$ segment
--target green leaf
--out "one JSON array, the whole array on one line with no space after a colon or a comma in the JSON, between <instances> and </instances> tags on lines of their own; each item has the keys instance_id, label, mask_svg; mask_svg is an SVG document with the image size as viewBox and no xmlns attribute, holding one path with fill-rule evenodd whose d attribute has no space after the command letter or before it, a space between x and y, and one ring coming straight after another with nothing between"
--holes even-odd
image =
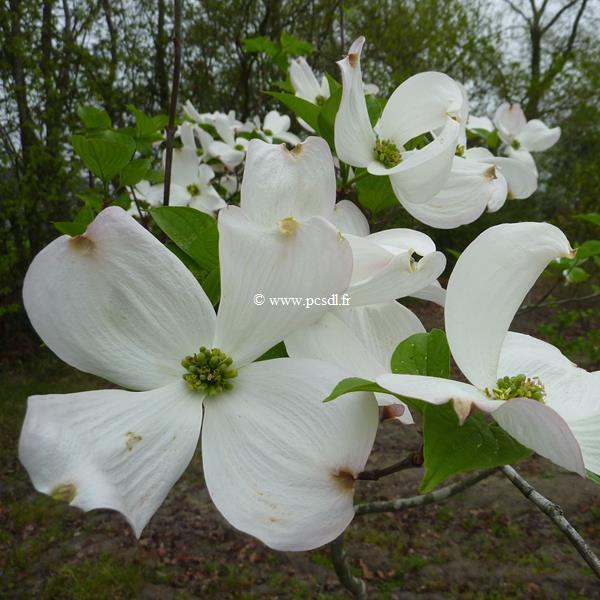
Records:
<instances>
[{"instance_id":1,"label":"green leaf","mask_svg":"<svg viewBox=\"0 0 600 600\"><path fill-rule=\"evenodd\" d=\"M244 51L250 53L264 53L272 57L276 56L280 49L277 43L264 36L257 36L250 38L246 38L242 40L242 46Z\"/></svg>"},{"instance_id":2,"label":"green leaf","mask_svg":"<svg viewBox=\"0 0 600 600\"><path fill-rule=\"evenodd\" d=\"M129 111L133 114L136 124L136 138L151 138L154 142L155 135L166 127L168 123L168 115L161 114L151 117L147 115L142 111L138 109L130 103L127 107ZM158 140L163 137L159 135Z\"/></svg>"},{"instance_id":3,"label":"green leaf","mask_svg":"<svg viewBox=\"0 0 600 600\"><path fill-rule=\"evenodd\" d=\"M397 206L398 202L387 176L376 176L368 174L356 182L359 204L373 213L377 213L385 209Z\"/></svg>"},{"instance_id":4,"label":"green leaf","mask_svg":"<svg viewBox=\"0 0 600 600\"><path fill-rule=\"evenodd\" d=\"M78 106L77 112L85 128L89 130L103 130L110 129L112 125L110 117L106 111L92 106Z\"/></svg>"},{"instance_id":5,"label":"green leaf","mask_svg":"<svg viewBox=\"0 0 600 600\"><path fill-rule=\"evenodd\" d=\"M587 258L593 256L600 254L600 240L587 240L578 247L576 257L577 260L582 260Z\"/></svg>"},{"instance_id":6,"label":"green leaf","mask_svg":"<svg viewBox=\"0 0 600 600\"><path fill-rule=\"evenodd\" d=\"M60 232L69 236L74 237L80 235L84 233L88 225L81 223L66 221L64 222L53 222L54 227Z\"/></svg>"},{"instance_id":7,"label":"green leaf","mask_svg":"<svg viewBox=\"0 0 600 600\"><path fill-rule=\"evenodd\" d=\"M371 125L374 126L377 122L382 112L383 108L379 99L371 94L367 94L365 97L367 108Z\"/></svg>"},{"instance_id":8,"label":"green leaf","mask_svg":"<svg viewBox=\"0 0 600 600\"><path fill-rule=\"evenodd\" d=\"M80 193L76 195L89 207L96 212L101 212L103 205L103 196L96 190L91 189Z\"/></svg>"},{"instance_id":9,"label":"green leaf","mask_svg":"<svg viewBox=\"0 0 600 600\"><path fill-rule=\"evenodd\" d=\"M372 381L355 377L344 379L338 383L332 391L324 401L325 402L331 401L341 396L349 393L361 391L374 392L389 393L388 391L382 388L376 383Z\"/></svg>"},{"instance_id":10,"label":"green leaf","mask_svg":"<svg viewBox=\"0 0 600 600\"><path fill-rule=\"evenodd\" d=\"M265 93L273 97L281 102L291 110L293 111L296 116L304 120L309 126L318 131L318 125L319 115L321 108L317 105L295 96L295 95L282 92L269 91Z\"/></svg>"},{"instance_id":11,"label":"green leaf","mask_svg":"<svg viewBox=\"0 0 600 600\"><path fill-rule=\"evenodd\" d=\"M570 270L566 276L568 282L576 284L582 283L588 280L590 276L589 273L580 267L575 267Z\"/></svg>"},{"instance_id":12,"label":"green leaf","mask_svg":"<svg viewBox=\"0 0 600 600\"><path fill-rule=\"evenodd\" d=\"M134 185L138 183L143 179L150 168L152 160L151 158L142 158L133 160L122 169L120 176L120 183L123 185Z\"/></svg>"},{"instance_id":13,"label":"green leaf","mask_svg":"<svg viewBox=\"0 0 600 600\"><path fill-rule=\"evenodd\" d=\"M341 89L342 87L340 83L332 76L328 73L324 73L329 85L330 95L334 93L336 91Z\"/></svg>"},{"instance_id":14,"label":"green leaf","mask_svg":"<svg viewBox=\"0 0 600 600\"><path fill-rule=\"evenodd\" d=\"M592 471L586 470L587 478L599 485L600 485L600 475L593 473Z\"/></svg>"},{"instance_id":15,"label":"green leaf","mask_svg":"<svg viewBox=\"0 0 600 600\"><path fill-rule=\"evenodd\" d=\"M285 32L282 32L280 38L281 50L285 55L297 57L298 56L306 56L310 54L315 50L312 44L308 42L295 37Z\"/></svg>"},{"instance_id":16,"label":"green leaf","mask_svg":"<svg viewBox=\"0 0 600 600\"><path fill-rule=\"evenodd\" d=\"M429 333L423 333L415 334L404 340L396 347L391 359L391 369L393 373L404 374L411 374L444 378L448 378L450 373L450 352L445 333L438 329L434 329Z\"/></svg>"},{"instance_id":17,"label":"green leaf","mask_svg":"<svg viewBox=\"0 0 600 600\"><path fill-rule=\"evenodd\" d=\"M200 267L210 272L219 267L218 249L218 232L215 220L206 214L190 207L174 207L168 206L154 208L149 211L154 220L159 227L178 247L195 260Z\"/></svg>"},{"instance_id":18,"label":"green leaf","mask_svg":"<svg viewBox=\"0 0 600 600\"><path fill-rule=\"evenodd\" d=\"M131 137L109 131L99 133L88 136L73 135L71 139L75 151L81 158L88 169L102 180L108 182L119 173L129 162L135 150L135 142Z\"/></svg>"},{"instance_id":19,"label":"green leaf","mask_svg":"<svg viewBox=\"0 0 600 600\"><path fill-rule=\"evenodd\" d=\"M95 214L91 207L85 204L78 212L75 218L72 222L54 222L53 224L56 229L62 233L74 237L83 234L94 218Z\"/></svg>"},{"instance_id":20,"label":"green leaf","mask_svg":"<svg viewBox=\"0 0 600 600\"><path fill-rule=\"evenodd\" d=\"M423 418L424 448L423 446L425 473L419 487L420 493L427 493L436 488L450 476L461 472L492 468L514 463L529 456L532 452L517 442L497 424L489 421L479 412L468 417L463 425L459 425L458 418L450 403L441 406L427 404L424 409Z\"/></svg>"},{"instance_id":21,"label":"green leaf","mask_svg":"<svg viewBox=\"0 0 600 600\"><path fill-rule=\"evenodd\" d=\"M334 126L335 120L341 100L342 92L341 86L339 88L332 92L329 98L322 104L318 117L318 126L317 130L320 134L328 143L331 149L335 152L334 133Z\"/></svg>"},{"instance_id":22,"label":"green leaf","mask_svg":"<svg viewBox=\"0 0 600 600\"><path fill-rule=\"evenodd\" d=\"M288 355L284 342L282 341L270 349L258 358L256 361L270 360L278 358L283 358L288 357Z\"/></svg>"},{"instance_id":23,"label":"green leaf","mask_svg":"<svg viewBox=\"0 0 600 600\"><path fill-rule=\"evenodd\" d=\"M127 192L123 192L110 204L113 206L118 206L124 209L124 210L128 210L131 206L132 202L131 198Z\"/></svg>"},{"instance_id":24,"label":"green leaf","mask_svg":"<svg viewBox=\"0 0 600 600\"><path fill-rule=\"evenodd\" d=\"M594 212L593 213L589 213L576 215L576 218L580 220L589 222L595 225L599 225L600 227L600 213Z\"/></svg>"},{"instance_id":25,"label":"green leaf","mask_svg":"<svg viewBox=\"0 0 600 600\"><path fill-rule=\"evenodd\" d=\"M215 306L219 303L221 290L220 285L220 272L219 268L215 268L200 282L211 303Z\"/></svg>"}]
</instances>

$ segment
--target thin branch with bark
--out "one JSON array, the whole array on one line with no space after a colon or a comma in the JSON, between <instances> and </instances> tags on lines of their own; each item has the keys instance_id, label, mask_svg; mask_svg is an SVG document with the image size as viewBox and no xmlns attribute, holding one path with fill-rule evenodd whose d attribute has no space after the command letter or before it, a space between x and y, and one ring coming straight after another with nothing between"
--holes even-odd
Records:
<instances>
[{"instance_id":1,"label":"thin branch with bark","mask_svg":"<svg viewBox=\"0 0 600 600\"><path fill-rule=\"evenodd\" d=\"M463 491L485 479L497 471L497 469L489 469L477 473L468 477L460 482L454 483L426 494L407 498L403 498L387 501L377 501L359 504L355 506L355 511L357 515L386 512L392 512L414 507L423 506L432 503L442 501Z\"/></svg>"},{"instance_id":2,"label":"thin branch with bark","mask_svg":"<svg viewBox=\"0 0 600 600\"><path fill-rule=\"evenodd\" d=\"M356 478L359 480L378 480L383 477L387 476L406 469L421 467L424 461L422 448L413 452L412 452L400 461L384 468L363 471L358 474Z\"/></svg>"},{"instance_id":3,"label":"thin branch with bark","mask_svg":"<svg viewBox=\"0 0 600 600\"><path fill-rule=\"evenodd\" d=\"M534 487L518 474L516 470L510 466L504 466L502 469L503 474L515 485L524 496L534 504L551 519L558 528L568 539L594 572L600 580L600 560L577 531L565 517L562 508L545 497L537 491Z\"/></svg>"},{"instance_id":4,"label":"thin branch with bark","mask_svg":"<svg viewBox=\"0 0 600 600\"><path fill-rule=\"evenodd\" d=\"M174 137L176 129L175 124L178 94L181 72L182 16L182 0L174 0L174 33L173 37L174 51L174 64L173 79L169 112L169 120L167 130L164 187L163 205L168 207L170 198L171 177Z\"/></svg>"},{"instance_id":5,"label":"thin branch with bark","mask_svg":"<svg viewBox=\"0 0 600 600\"><path fill-rule=\"evenodd\" d=\"M367 600L367 591L365 582L361 579L352 575L351 568L348 562L344 547L344 532L330 544L330 552L333 565L336 573L341 584L358 600Z\"/></svg>"}]
</instances>

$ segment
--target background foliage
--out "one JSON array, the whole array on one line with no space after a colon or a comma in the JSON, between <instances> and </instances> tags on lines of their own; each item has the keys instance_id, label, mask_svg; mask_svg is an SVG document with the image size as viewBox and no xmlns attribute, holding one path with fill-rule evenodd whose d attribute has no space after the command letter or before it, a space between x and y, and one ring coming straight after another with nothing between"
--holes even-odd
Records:
<instances>
[{"instance_id":1,"label":"background foliage","mask_svg":"<svg viewBox=\"0 0 600 600\"><path fill-rule=\"evenodd\" d=\"M182 89L180 99L190 99L200 111L235 109L241 118L281 107L275 98L262 94L285 76L281 66L288 34L308 43L303 48L314 68L339 76L335 64L356 36L363 33L369 40L364 67L365 80L378 84L384 96L409 75L425 70L441 70L467 85L473 114L489 114L502 100L521 101L529 118L539 117L563 130L561 141L540 159L540 187L532 199L509 203L502 211L454 231L429 231L442 249L462 250L481 230L498 221L550 220L562 227L573 242L593 237L593 225L572 215L597 211L600 180L600 108L596 99L600 75L599 11L587 0L546 0L542 2L485 0L188 0L185 5ZM51 223L72 220L81 203L76 194L94 182L84 180L80 163L71 156L70 136L82 126L76 108L87 103L104 108L117 128L135 124L127 105L134 105L149 114L166 113L171 75L171 4L165 0L1 0L0 11L0 331L2 346L23 354L33 341L20 302L20 286L31 257L58 234ZM396 207L371 218L373 226L405 225L428 230Z\"/></svg>"}]
</instances>

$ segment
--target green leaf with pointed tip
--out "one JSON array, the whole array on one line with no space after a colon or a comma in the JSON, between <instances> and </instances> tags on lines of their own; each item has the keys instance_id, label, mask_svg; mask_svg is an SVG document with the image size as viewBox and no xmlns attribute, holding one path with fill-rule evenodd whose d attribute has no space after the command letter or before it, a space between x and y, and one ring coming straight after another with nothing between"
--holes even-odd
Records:
<instances>
[{"instance_id":1,"label":"green leaf with pointed tip","mask_svg":"<svg viewBox=\"0 0 600 600\"><path fill-rule=\"evenodd\" d=\"M600 227L600 213L594 212L593 213L579 214L575 216L579 220L586 221L591 223L595 225L599 225Z\"/></svg>"},{"instance_id":2,"label":"green leaf with pointed tip","mask_svg":"<svg viewBox=\"0 0 600 600\"><path fill-rule=\"evenodd\" d=\"M106 131L88 136L73 135L71 139L75 152L80 156L87 168L104 182L108 182L119 173L129 163L136 147L134 140L128 136L110 131Z\"/></svg>"},{"instance_id":3,"label":"green leaf with pointed tip","mask_svg":"<svg viewBox=\"0 0 600 600\"><path fill-rule=\"evenodd\" d=\"M210 272L219 267L218 248L218 229L215 221L211 216L190 207L157 207L150 210L150 214L159 227L178 247L195 260L200 267Z\"/></svg>"},{"instance_id":4,"label":"green leaf with pointed tip","mask_svg":"<svg viewBox=\"0 0 600 600\"><path fill-rule=\"evenodd\" d=\"M258 358L256 361L270 360L278 358L285 358L289 356L287 350L283 341L282 341L270 349Z\"/></svg>"},{"instance_id":5,"label":"green leaf with pointed tip","mask_svg":"<svg viewBox=\"0 0 600 600\"><path fill-rule=\"evenodd\" d=\"M376 176L368 174L356 182L359 203L365 208L375 214L385 209L397 206L398 202L387 176Z\"/></svg>"},{"instance_id":6,"label":"green leaf with pointed tip","mask_svg":"<svg viewBox=\"0 0 600 600\"><path fill-rule=\"evenodd\" d=\"M110 129L112 125L111 119L106 110L97 108L92 106L81 106L76 110L85 128L89 130L103 130Z\"/></svg>"},{"instance_id":7,"label":"green leaf with pointed tip","mask_svg":"<svg viewBox=\"0 0 600 600\"><path fill-rule=\"evenodd\" d=\"M278 44L265 36L256 36L254 37L242 39L242 46L244 51L250 53L264 53L272 57L276 56L280 49Z\"/></svg>"},{"instance_id":8,"label":"green leaf with pointed tip","mask_svg":"<svg viewBox=\"0 0 600 600\"><path fill-rule=\"evenodd\" d=\"M452 475L464 472L498 467L517 462L530 456L531 451L517 442L497 424L489 421L480 413L475 413L468 417L463 425L459 425L458 418L450 403L439 406L429 404L425 406L423 416L423 425L424 445L423 449L425 473L419 487L420 494L430 492Z\"/></svg>"},{"instance_id":9,"label":"green leaf with pointed tip","mask_svg":"<svg viewBox=\"0 0 600 600\"><path fill-rule=\"evenodd\" d=\"M134 185L140 182L146 175L151 166L152 160L151 158L141 158L133 160L122 169L120 176L120 183L123 185Z\"/></svg>"},{"instance_id":10,"label":"green leaf with pointed tip","mask_svg":"<svg viewBox=\"0 0 600 600\"><path fill-rule=\"evenodd\" d=\"M365 99L368 113L371 126L375 126L380 117L383 110L382 104L378 98L371 94L366 94Z\"/></svg>"},{"instance_id":11,"label":"green leaf with pointed tip","mask_svg":"<svg viewBox=\"0 0 600 600\"><path fill-rule=\"evenodd\" d=\"M265 93L273 97L281 102L291 110L293 111L296 116L304 120L309 126L318 131L318 121L321 108L315 104L291 94L281 92L269 91Z\"/></svg>"},{"instance_id":12,"label":"green leaf with pointed tip","mask_svg":"<svg viewBox=\"0 0 600 600\"><path fill-rule=\"evenodd\" d=\"M310 54L315 50L312 44L308 42L295 37L292 35L282 31L280 38L281 51L288 56L306 56Z\"/></svg>"},{"instance_id":13,"label":"green leaf with pointed tip","mask_svg":"<svg viewBox=\"0 0 600 600\"><path fill-rule=\"evenodd\" d=\"M142 111L130 104L126 107L134 117L136 124L136 132L135 134L137 138L153 138L153 135L162 130L168 125L168 116L163 114L156 115L151 117L147 115Z\"/></svg>"},{"instance_id":14,"label":"green leaf with pointed tip","mask_svg":"<svg viewBox=\"0 0 600 600\"><path fill-rule=\"evenodd\" d=\"M77 197L83 201L89 207L96 212L100 212L102 210L103 202L103 196L97 191L93 189L89 189L76 195Z\"/></svg>"},{"instance_id":15,"label":"green leaf with pointed tip","mask_svg":"<svg viewBox=\"0 0 600 600\"><path fill-rule=\"evenodd\" d=\"M403 374L411 374L444 378L448 378L450 373L450 352L445 333L438 329L434 329L429 333L423 333L415 334L402 341L396 348L391 358L391 367L392 373Z\"/></svg>"},{"instance_id":16,"label":"green leaf with pointed tip","mask_svg":"<svg viewBox=\"0 0 600 600\"><path fill-rule=\"evenodd\" d=\"M348 393L364 391L369 392L375 392L388 393L386 389L381 388L378 384L372 381L356 377L344 379L338 383L332 391L323 402L328 402Z\"/></svg>"},{"instance_id":17,"label":"green leaf with pointed tip","mask_svg":"<svg viewBox=\"0 0 600 600\"><path fill-rule=\"evenodd\" d=\"M83 234L94 218L94 212L91 207L86 204L80 209L72 222L54 222L53 224L56 229L62 233L74 237Z\"/></svg>"},{"instance_id":18,"label":"green leaf with pointed tip","mask_svg":"<svg viewBox=\"0 0 600 600\"><path fill-rule=\"evenodd\" d=\"M586 474L588 479L589 479L600 486L600 475L598 475L592 472L593 471L586 470Z\"/></svg>"},{"instance_id":19,"label":"green leaf with pointed tip","mask_svg":"<svg viewBox=\"0 0 600 600\"><path fill-rule=\"evenodd\" d=\"M112 201L111 206L117 206L122 208L125 210L129 210L132 204L132 200L127 192L122 192L117 198Z\"/></svg>"},{"instance_id":20,"label":"green leaf with pointed tip","mask_svg":"<svg viewBox=\"0 0 600 600\"><path fill-rule=\"evenodd\" d=\"M335 119L340 106L342 91L340 87L332 92L329 98L322 104L318 119L318 131L320 134L328 143L333 152L335 152L334 129Z\"/></svg>"},{"instance_id":21,"label":"green leaf with pointed tip","mask_svg":"<svg viewBox=\"0 0 600 600\"><path fill-rule=\"evenodd\" d=\"M576 260L582 260L587 258L591 256L600 255L600 240L587 240L577 247Z\"/></svg>"},{"instance_id":22,"label":"green leaf with pointed tip","mask_svg":"<svg viewBox=\"0 0 600 600\"><path fill-rule=\"evenodd\" d=\"M219 268L215 268L200 282L211 303L215 306L219 303L221 290L220 285L220 272Z\"/></svg>"}]
</instances>

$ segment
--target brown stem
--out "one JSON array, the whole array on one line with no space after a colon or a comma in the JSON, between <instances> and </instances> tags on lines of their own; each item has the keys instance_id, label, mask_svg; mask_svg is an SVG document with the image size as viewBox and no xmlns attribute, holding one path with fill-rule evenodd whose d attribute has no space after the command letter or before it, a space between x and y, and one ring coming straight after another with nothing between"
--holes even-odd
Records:
<instances>
[{"instance_id":1,"label":"brown stem","mask_svg":"<svg viewBox=\"0 0 600 600\"><path fill-rule=\"evenodd\" d=\"M357 480L377 480L381 478L403 470L422 466L424 460L422 447L420 449L411 453L402 460L387 467L379 469L375 469L367 471L363 471L356 476Z\"/></svg>"},{"instance_id":2,"label":"brown stem","mask_svg":"<svg viewBox=\"0 0 600 600\"><path fill-rule=\"evenodd\" d=\"M181 47L182 25L182 0L174 0L174 33L173 37L174 51L174 63L173 80L169 112L169 120L167 130L164 187L163 205L168 207L170 198L171 176L173 152L173 144L176 128L175 124L178 94L181 72Z\"/></svg>"}]
</instances>

